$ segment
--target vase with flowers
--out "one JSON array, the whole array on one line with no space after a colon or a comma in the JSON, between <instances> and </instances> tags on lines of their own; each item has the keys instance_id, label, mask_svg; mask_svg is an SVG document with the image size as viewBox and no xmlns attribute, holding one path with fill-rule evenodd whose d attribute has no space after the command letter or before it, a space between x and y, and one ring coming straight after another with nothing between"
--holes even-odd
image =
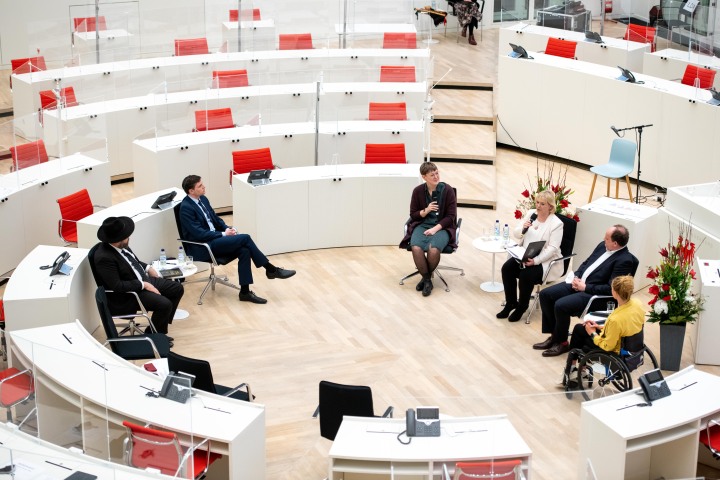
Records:
<instances>
[{"instance_id":1,"label":"vase with flowers","mask_svg":"<svg viewBox=\"0 0 720 480\"><path fill-rule=\"evenodd\" d=\"M566 216L579 222L579 218L572 207L569 197L575 192L566 185L567 167L559 166L557 173L555 170L556 164L550 162L546 162L541 173L538 159L536 167L536 175L534 180L528 178L529 184L521 194L522 198L516 207L514 214L515 218L519 219L523 218L527 211L536 208L535 201L535 197L538 193L546 190L550 190L555 194L556 204L556 214Z\"/></svg>"},{"instance_id":2,"label":"vase with flowers","mask_svg":"<svg viewBox=\"0 0 720 480\"><path fill-rule=\"evenodd\" d=\"M659 250L661 260L658 266L649 268L646 276L652 281L649 291L652 297L649 304L648 322L660 323L661 365L662 370L679 370L686 324L695 322L699 314L703 309L703 298L692 293L692 283L696 278L694 267L694 261L697 248L692 239L692 225L680 223L677 241L670 240L667 245Z\"/></svg>"}]
</instances>

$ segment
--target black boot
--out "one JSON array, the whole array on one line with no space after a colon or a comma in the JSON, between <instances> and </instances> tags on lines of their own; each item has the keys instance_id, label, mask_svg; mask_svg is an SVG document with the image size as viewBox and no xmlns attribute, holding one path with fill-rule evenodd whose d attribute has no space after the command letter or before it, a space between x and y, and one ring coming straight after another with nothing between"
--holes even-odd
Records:
<instances>
[{"instance_id":1,"label":"black boot","mask_svg":"<svg viewBox=\"0 0 720 480\"><path fill-rule=\"evenodd\" d=\"M506 302L506 304L502 310L498 313L496 314L496 318L501 319L508 318L508 317L513 310L517 307L517 304L515 303Z\"/></svg>"}]
</instances>

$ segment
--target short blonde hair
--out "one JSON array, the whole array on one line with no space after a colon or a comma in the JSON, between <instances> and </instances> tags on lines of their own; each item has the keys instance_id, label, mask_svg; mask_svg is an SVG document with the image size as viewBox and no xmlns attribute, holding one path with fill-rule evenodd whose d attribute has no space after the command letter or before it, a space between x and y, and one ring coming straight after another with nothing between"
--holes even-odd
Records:
<instances>
[{"instance_id":1,"label":"short blonde hair","mask_svg":"<svg viewBox=\"0 0 720 480\"><path fill-rule=\"evenodd\" d=\"M556 208L556 198L554 193L550 190L544 190L539 192L535 195L535 199L536 205L538 200L544 200L548 205L552 206L552 212L555 212Z\"/></svg>"},{"instance_id":2,"label":"short blonde hair","mask_svg":"<svg viewBox=\"0 0 720 480\"><path fill-rule=\"evenodd\" d=\"M622 275L614 278L612 282L612 288L618 295L623 301L628 301L633 293L634 287L634 281L633 276L629 275Z\"/></svg>"}]
</instances>

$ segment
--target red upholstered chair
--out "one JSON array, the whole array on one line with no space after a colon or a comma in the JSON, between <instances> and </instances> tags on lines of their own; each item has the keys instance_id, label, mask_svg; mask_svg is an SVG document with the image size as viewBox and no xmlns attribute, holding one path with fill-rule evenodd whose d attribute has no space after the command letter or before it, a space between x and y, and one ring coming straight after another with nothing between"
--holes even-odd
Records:
<instances>
[{"instance_id":1,"label":"red upholstered chair","mask_svg":"<svg viewBox=\"0 0 720 480\"><path fill-rule=\"evenodd\" d=\"M222 88L241 87L249 85L248 77L246 68L241 70L213 71L213 88Z\"/></svg>"},{"instance_id":2,"label":"red upholstered chair","mask_svg":"<svg viewBox=\"0 0 720 480\"><path fill-rule=\"evenodd\" d=\"M523 479L525 478L522 472L522 461L518 459L513 460L504 460L473 462L460 462L456 463L453 480L497 479Z\"/></svg>"},{"instance_id":3,"label":"red upholstered chair","mask_svg":"<svg viewBox=\"0 0 720 480\"><path fill-rule=\"evenodd\" d=\"M34 381L30 369L21 371L16 368L12 367L0 372L0 405L7 410L7 421L13 423L12 407L27 401L33 397L35 392L34 387ZM34 409L24 418L27 419L34 411Z\"/></svg>"},{"instance_id":4,"label":"red upholstered chair","mask_svg":"<svg viewBox=\"0 0 720 480\"><path fill-rule=\"evenodd\" d=\"M123 425L127 431L127 436L124 442L124 460L127 465L141 469L153 468L159 470L162 474L184 478L196 479L204 477L210 465L223 456L210 451L210 441L207 439L193 446L189 450L181 445L175 433L155 429L125 421Z\"/></svg>"},{"instance_id":5,"label":"red upholstered chair","mask_svg":"<svg viewBox=\"0 0 720 480\"><path fill-rule=\"evenodd\" d=\"M44 141L41 139L37 141L15 146L10 148L13 163L10 170L17 170L38 164L47 162L49 160Z\"/></svg>"},{"instance_id":6,"label":"red upholstered chair","mask_svg":"<svg viewBox=\"0 0 720 480\"><path fill-rule=\"evenodd\" d=\"M205 110L200 110L195 112L195 130L200 131L230 128L234 128L235 126L232 117L232 112L230 108L219 108L221 109Z\"/></svg>"},{"instance_id":7,"label":"red upholstered chair","mask_svg":"<svg viewBox=\"0 0 720 480\"><path fill-rule=\"evenodd\" d=\"M651 43L651 52L655 52L655 43L656 29L657 28L633 24L629 24L623 38L626 40L643 43Z\"/></svg>"},{"instance_id":8,"label":"red upholstered chair","mask_svg":"<svg viewBox=\"0 0 720 480\"><path fill-rule=\"evenodd\" d=\"M415 66L381 66L380 75L380 82L415 82Z\"/></svg>"},{"instance_id":9,"label":"red upholstered chair","mask_svg":"<svg viewBox=\"0 0 720 480\"><path fill-rule=\"evenodd\" d=\"M202 37L201 38L183 39L175 39L175 56L196 55L209 53L208 43L206 38Z\"/></svg>"},{"instance_id":10,"label":"red upholstered chair","mask_svg":"<svg viewBox=\"0 0 720 480\"><path fill-rule=\"evenodd\" d=\"M56 200L60 208L61 218L58 223L58 233L62 240L68 243L78 243L76 222L90 215L94 212L94 207L90 199L87 189L82 190Z\"/></svg>"},{"instance_id":11,"label":"red upholstered chair","mask_svg":"<svg viewBox=\"0 0 720 480\"><path fill-rule=\"evenodd\" d=\"M46 70L47 69L44 57L42 56L35 56L37 57L32 57L16 59L11 59L11 75L9 81L10 89L12 89L12 74L21 74Z\"/></svg>"},{"instance_id":12,"label":"red upholstered chair","mask_svg":"<svg viewBox=\"0 0 720 480\"><path fill-rule=\"evenodd\" d=\"M92 32L96 31L96 26L98 31L107 30L107 25L105 16L99 16L96 23L96 17L77 17L73 18L74 32Z\"/></svg>"},{"instance_id":13,"label":"red upholstered chair","mask_svg":"<svg viewBox=\"0 0 720 480\"><path fill-rule=\"evenodd\" d=\"M250 21L248 20L257 21L261 20L260 8L255 8L253 9L243 9L240 16L242 21ZM238 21L238 9L230 9L229 12L229 21L234 22Z\"/></svg>"},{"instance_id":14,"label":"red upholstered chair","mask_svg":"<svg viewBox=\"0 0 720 480\"><path fill-rule=\"evenodd\" d=\"M237 174L248 173L254 170L271 170L277 168L273 163L270 148L265 148L237 151L232 151L233 167L229 174L231 187L232 185L232 175Z\"/></svg>"},{"instance_id":15,"label":"red upholstered chair","mask_svg":"<svg viewBox=\"0 0 720 480\"><path fill-rule=\"evenodd\" d=\"M699 441L709 449L715 459L720 460L720 421L712 419L708 421L706 428L700 431Z\"/></svg>"},{"instance_id":16,"label":"red upholstered chair","mask_svg":"<svg viewBox=\"0 0 720 480\"><path fill-rule=\"evenodd\" d=\"M41 103L41 109L52 109L57 108L57 100L53 90L44 90L39 92ZM78 102L73 87L69 86L60 90L60 97L65 107L77 106Z\"/></svg>"},{"instance_id":17,"label":"red upholstered chair","mask_svg":"<svg viewBox=\"0 0 720 480\"><path fill-rule=\"evenodd\" d=\"M279 34L279 50L290 50L311 49L313 48L312 41L312 37L310 33L304 33L300 34Z\"/></svg>"},{"instance_id":18,"label":"red upholstered chair","mask_svg":"<svg viewBox=\"0 0 720 480\"><path fill-rule=\"evenodd\" d=\"M707 89L712 88L717 70L706 68L700 68L694 65L687 65L681 83L686 85L693 86L703 89Z\"/></svg>"},{"instance_id":19,"label":"red upholstered chair","mask_svg":"<svg viewBox=\"0 0 720 480\"><path fill-rule=\"evenodd\" d=\"M385 32L383 39L383 49L416 49L416 33L412 32L408 33Z\"/></svg>"},{"instance_id":20,"label":"red upholstered chair","mask_svg":"<svg viewBox=\"0 0 720 480\"><path fill-rule=\"evenodd\" d=\"M388 121L403 120L407 120L406 106L406 102L390 103L369 102L369 120L384 120Z\"/></svg>"},{"instance_id":21,"label":"red upholstered chair","mask_svg":"<svg viewBox=\"0 0 720 480\"><path fill-rule=\"evenodd\" d=\"M366 144L365 161L366 164L390 163L406 163L405 144L403 143L396 144Z\"/></svg>"},{"instance_id":22,"label":"red upholstered chair","mask_svg":"<svg viewBox=\"0 0 720 480\"><path fill-rule=\"evenodd\" d=\"M552 55L561 57L574 59L577 45L577 42L564 40L550 37L547 42L546 48L544 53L548 55Z\"/></svg>"}]
</instances>

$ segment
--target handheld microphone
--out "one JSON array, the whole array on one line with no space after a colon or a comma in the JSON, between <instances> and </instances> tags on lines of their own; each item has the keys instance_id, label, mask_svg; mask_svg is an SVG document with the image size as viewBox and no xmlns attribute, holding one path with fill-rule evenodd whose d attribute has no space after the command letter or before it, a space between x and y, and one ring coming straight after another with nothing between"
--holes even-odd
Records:
<instances>
[{"instance_id":1,"label":"handheld microphone","mask_svg":"<svg viewBox=\"0 0 720 480\"><path fill-rule=\"evenodd\" d=\"M531 224L535 221L537 217L537 213L536 212L531 215L529 221L530 219ZM529 227L525 227L522 231L522 235L523 235L528 231Z\"/></svg>"},{"instance_id":2,"label":"handheld microphone","mask_svg":"<svg viewBox=\"0 0 720 480\"><path fill-rule=\"evenodd\" d=\"M434 191L431 196L431 201L436 202L437 202L438 198L438 192L436 191Z\"/></svg>"},{"instance_id":3,"label":"handheld microphone","mask_svg":"<svg viewBox=\"0 0 720 480\"><path fill-rule=\"evenodd\" d=\"M620 135L618 129L614 126L612 126L610 127L617 136L620 137Z\"/></svg>"}]
</instances>

